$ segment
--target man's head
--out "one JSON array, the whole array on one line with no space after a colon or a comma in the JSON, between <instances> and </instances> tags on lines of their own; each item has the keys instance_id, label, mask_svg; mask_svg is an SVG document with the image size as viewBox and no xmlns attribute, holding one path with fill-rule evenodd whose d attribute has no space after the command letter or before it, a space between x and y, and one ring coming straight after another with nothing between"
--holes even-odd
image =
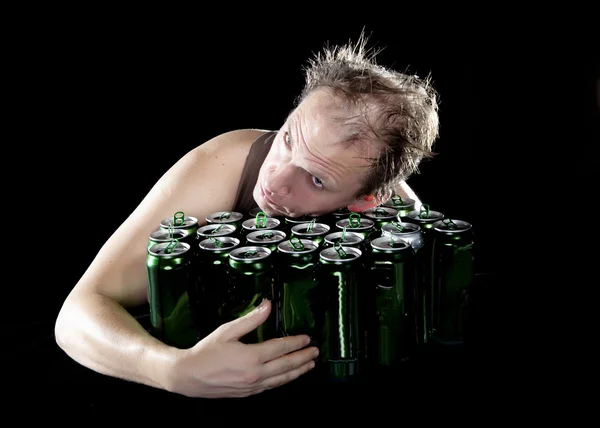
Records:
<instances>
[{"instance_id":1,"label":"man's head","mask_svg":"<svg viewBox=\"0 0 600 428\"><path fill-rule=\"evenodd\" d=\"M270 215L299 216L305 214L320 215L344 207L359 212L378 205L390 196L400 181L405 180L416 171L421 160L432 156L432 146L438 135L438 121L436 93L428 80L385 69L375 63L373 54L365 49L366 40L362 36L356 45L327 49L312 59L306 69L306 84L294 108L274 139L272 148L261 169L253 197L262 209Z\"/></svg>"}]
</instances>

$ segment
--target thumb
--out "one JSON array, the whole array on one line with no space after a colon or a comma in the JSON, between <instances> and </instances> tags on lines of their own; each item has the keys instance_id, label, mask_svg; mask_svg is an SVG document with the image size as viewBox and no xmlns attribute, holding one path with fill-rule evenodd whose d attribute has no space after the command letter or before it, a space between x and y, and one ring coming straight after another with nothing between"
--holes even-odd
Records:
<instances>
[{"instance_id":1,"label":"thumb","mask_svg":"<svg viewBox=\"0 0 600 428\"><path fill-rule=\"evenodd\" d=\"M237 340L258 327L265 322L269 315L271 310L271 302L267 299L263 299L260 305L252 311L241 317L222 325L220 329L220 333L221 339L226 341L233 340Z\"/></svg>"}]
</instances>

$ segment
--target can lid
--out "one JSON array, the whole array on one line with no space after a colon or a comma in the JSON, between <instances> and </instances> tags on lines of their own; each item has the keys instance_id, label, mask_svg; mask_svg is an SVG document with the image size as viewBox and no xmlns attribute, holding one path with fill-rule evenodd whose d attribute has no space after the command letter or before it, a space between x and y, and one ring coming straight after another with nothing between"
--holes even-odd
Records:
<instances>
[{"instance_id":1,"label":"can lid","mask_svg":"<svg viewBox=\"0 0 600 428\"><path fill-rule=\"evenodd\" d=\"M221 237L211 237L203 240L198 244L200 249L210 251L216 251L229 250L238 246L239 246L240 242L238 238L227 236L223 236Z\"/></svg>"},{"instance_id":2,"label":"can lid","mask_svg":"<svg viewBox=\"0 0 600 428\"><path fill-rule=\"evenodd\" d=\"M414 207L416 201L410 198L403 198L398 195L394 195L391 197L382 204L385 207L390 207L399 210Z\"/></svg>"},{"instance_id":3,"label":"can lid","mask_svg":"<svg viewBox=\"0 0 600 428\"><path fill-rule=\"evenodd\" d=\"M259 230L249 233L246 238L249 243L258 244L258 245L268 243L278 243L282 241L287 237L286 233L280 230L272 229L270 230Z\"/></svg>"},{"instance_id":4,"label":"can lid","mask_svg":"<svg viewBox=\"0 0 600 428\"><path fill-rule=\"evenodd\" d=\"M343 230L338 232L334 232L329 234L325 236L324 240L327 244L334 245L339 242L343 245L355 245L360 243L364 240L363 236L356 232L346 231L345 236Z\"/></svg>"},{"instance_id":5,"label":"can lid","mask_svg":"<svg viewBox=\"0 0 600 428\"><path fill-rule=\"evenodd\" d=\"M412 246L407 242L398 237L394 237L394 234L389 236L385 236L379 237L371 241L370 244L373 249L384 251L393 252L399 252L412 249Z\"/></svg>"},{"instance_id":6,"label":"can lid","mask_svg":"<svg viewBox=\"0 0 600 428\"><path fill-rule=\"evenodd\" d=\"M280 220L272 217L264 217L262 218L254 218L245 220L242 224L243 229L250 230L263 230L274 229L280 225Z\"/></svg>"},{"instance_id":7,"label":"can lid","mask_svg":"<svg viewBox=\"0 0 600 428\"><path fill-rule=\"evenodd\" d=\"M360 250L354 247L345 246L336 244L335 246L321 250L320 254L320 258L326 261L346 263L354 261L360 257L361 257L362 253Z\"/></svg>"},{"instance_id":8,"label":"can lid","mask_svg":"<svg viewBox=\"0 0 600 428\"><path fill-rule=\"evenodd\" d=\"M465 221L447 218L438 221L433 224L433 228L435 231L447 233L461 233L469 230L473 227L471 224Z\"/></svg>"},{"instance_id":9,"label":"can lid","mask_svg":"<svg viewBox=\"0 0 600 428\"><path fill-rule=\"evenodd\" d=\"M236 228L233 224L215 223L211 223L213 224L208 224L201 227L197 231L197 236L205 237L212 236L222 236L230 234L235 232Z\"/></svg>"},{"instance_id":10,"label":"can lid","mask_svg":"<svg viewBox=\"0 0 600 428\"><path fill-rule=\"evenodd\" d=\"M219 211L208 215L205 220L210 223L214 223L219 224L223 223L225 224L230 223L234 223L239 221L244 217L241 213L233 211Z\"/></svg>"},{"instance_id":11,"label":"can lid","mask_svg":"<svg viewBox=\"0 0 600 428\"><path fill-rule=\"evenodd\" d=\"M317 236L322 235L330 231L330 226L324 223L310 222L308 223L304 223L295 225L291 229L292 233L301 236Z\"/></svg>"},{"instance_id":12,"label":"can lid","mask_svg":"<svg viewBox=\"0 0 600 428\"><path fill-rule=\"evenodd\" d=\"M173 239L180 239L185 238L189 233L182 229L176 229L172 230L172 236L170 236L170 232L168 229L160 228L150 234L149 239L155 242L165 242L170 241Z\"/></svg>"},{"instance_id":13,"label":"can lid","mask_svg":"<svg viewBox=\"0 0 600 428\"><path fill-rule=\"evenodd\" d=\"M158 243L152 246L148 249L148 253L154 256L165 257L170 257L179 256L187 252L190 248L189 244L173 240L174 241Z\"/></svg>"},{"instance_id":14,"label":"can lid","mask_svg":"<svg viewBox=\"0 0 600 428\"><path fill-rule=\"evenodd\" d=\"M388 219L395 218L398 214L398 210L394 209L394 208L382 206L371 208L364 211L363 214L367 217L373 219Z\"/></svg>"},{"instance_id":15,"label":"can lid","mask_svg":"<svg viewBox=\"0 0 600 428\"><path fill-rule=\"evenodd\" d=\"M336 222L336 227L342 229L344 228L354 230L366 230L370 229L374 227L374 221L366 218L354 219L351 214L350 218L341 219Z\"/></svg>"},{"instance_id":16,"label":"can lid","mask_svg":"<svg viewBox=\"0 0 600 428\"><path fill-rule=\"evenodd\" d=\"M418 223L433 223L442 219L443 219L444 215L440 212L427 209L426 210L420 209L422 210L413 210L407 213L406 217Z\"/></svg>"},{"instance_id":17,"label":"can lid","mask_svg":"<svg viewBox=\"0 0 600 428\"><path fill-rule=\"evenodd\" d=\"M230 252L229 257L234 260L239 261L246 263L251 263L263 260L267 258L271 255L271 251L269 248L261 246L242 246L244 247L239 247Z\"/></svg>"},{"instance_id":18,"label":"can lid","mask_svg":"<svg viewBox=\"0 0 600 428\"><path fill-rule=\"evenodd\" d=\"M382 231L385 232L396 235L406 235L413 234L417 233L421 231L421 227L417 224L408 222L391 222L386 224L382 227Z\"/></svg>"},{"instance_id":19,"label":"can lid","mask_svg":"<svg viewBox=\"0 0 600 428\"><path fill-rule=\"evenodd\" d=\"M291 238L291 239L280 243L278 246L278 251L285 253L303 254L310 253L315 251L319 248L312 240L306 239Z\"/></svg>"},{"instance_id":20,"label":"can lid","mask_svg":"<svg viewBox=\"0 0 600 428\"><path fill-rule=\"evenodd\" d=\"M198 220L196 217L188 216L184 216L182 212L178 212L172 217L168 217L163 219L160 223L160 227L167 229L171 226L175 229L179 229L192 227L198 225Z\"/></svg>"},{"instance_id":21,"label":"can lid","mask_svg":"<svg viewBox=\"0 0 600 428\"><path fill-rule=\"evenodd\" d=\"M310 215L307 215L309 214L297 217L288 217L284 216L284 221L287 223L295 224L310 223L311 221L315 221L319 220L319 217L314 217Z\"/></svg>"}]
</instances>

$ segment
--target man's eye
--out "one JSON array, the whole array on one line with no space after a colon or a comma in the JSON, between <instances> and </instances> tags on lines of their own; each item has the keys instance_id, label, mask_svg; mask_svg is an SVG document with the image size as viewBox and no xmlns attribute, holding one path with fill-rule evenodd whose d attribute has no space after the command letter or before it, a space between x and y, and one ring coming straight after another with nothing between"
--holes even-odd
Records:
<instances>
[{"instance_id":1,"label":"man's eye","mask_svg":"<svg viewBox=\"0 0 600 428\"><path fill-rule=\"evenodd\" d=\"M324 187L322 181L318 178L314 176L312 176L312 180L315 187L319 188L323 188Z\"/></svg>"},{"instance_id":2,"label":"man's eye","mask_svg":"<svg viewBox=\"0 0 600 428\"><path fill-rule=\"evenodd\" d=\"M288 133L285 133L283 139L285 144L289 146L290 144L290 138Z\"/></svg>"}]
</instances>

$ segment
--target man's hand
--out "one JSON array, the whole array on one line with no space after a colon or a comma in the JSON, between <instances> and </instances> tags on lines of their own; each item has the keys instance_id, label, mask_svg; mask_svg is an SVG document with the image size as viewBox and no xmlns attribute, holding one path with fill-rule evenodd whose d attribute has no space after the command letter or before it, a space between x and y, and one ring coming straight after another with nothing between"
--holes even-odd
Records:
<instances>
[{"instance_id":1,"label":"man's hand","mask_svg":"<svg viewBox=\"0 0 600 428\"><path fill-rule=\"evenodd\" d=\"M283 385L306 373L314 367L314 360L318 355L317 347L306 348L310 339L307 335L290 336L253 344L242 344L239 339L265 322L271 311L271 303L265 299L258 308L242 317L220 326L191 349L182 350L170 379L169 390L186 396L211 398L242 397L260 393L266 390Z\"/></svg>"}]
</instances>

